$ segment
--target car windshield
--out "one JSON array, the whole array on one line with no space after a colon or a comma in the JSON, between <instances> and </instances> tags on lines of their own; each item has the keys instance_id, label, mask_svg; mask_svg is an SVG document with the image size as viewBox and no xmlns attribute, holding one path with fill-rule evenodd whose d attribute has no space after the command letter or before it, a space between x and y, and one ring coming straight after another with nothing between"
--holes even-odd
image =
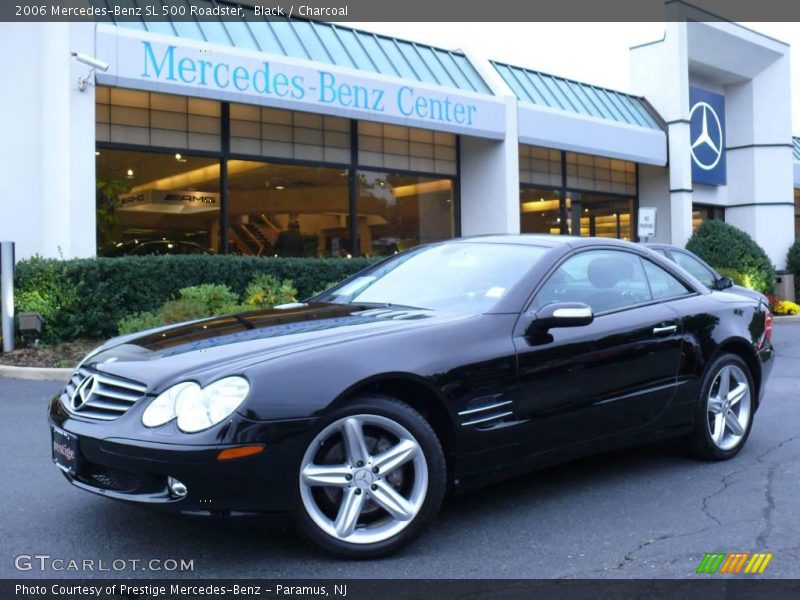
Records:
<instances>
[{"instance_id":1,"label":"car windshield","mask_svg":"<svg viewBox=\"0 0 800 600\"><path fill-rule=\"evenodd\" d=\"M369 271L325 292L315 299L322 302L395 305L425 309L440 309L475 312L484 312L492 308L529 270L546 252L547 248L529 245L478 243L450 243L423 247L400 254Z\"/></svg>"},{"instance_id":2,"label":"car windshield","mask_svg":"<svg viewBox=\"0 0 800 600\"><path fill-rule=\"evenodd\" d=\"M714 289L716 281L713 273L694 257L685 253L677 251L673 251L673 255L676 263L687 271L707 287Z\"/></svg>"}]
</instances>

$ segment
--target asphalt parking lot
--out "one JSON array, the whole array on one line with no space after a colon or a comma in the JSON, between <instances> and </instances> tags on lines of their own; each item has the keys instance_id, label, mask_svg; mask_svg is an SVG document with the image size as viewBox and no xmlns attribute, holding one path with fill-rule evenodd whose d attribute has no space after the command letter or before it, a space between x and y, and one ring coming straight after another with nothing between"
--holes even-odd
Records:
<instances>
[{"instance_id":1,"label":"asphalt parking lot","mask_svg":"<svg viewBox=\"0 0 800 600\"><path fill-rule=\"evenodd\" d=\"M16 570L14 558L20 555L49 555L53 558L102 561L108 566L115 560L193 560L194 571L171 576L294 578L432 578L689 577L706 552L774 552L765 577L800 578L800 323L781 323L774 329L778 358L747 446L736 459L723 463L694 462L667 446L637 448L596 457L524 476L450 501L430 531L401 554L378 562L347 562L326 557L302 543L292 533L273 530L254 518L218 520L160 515L84 493L68 485L50 459L50 440L45 413L46 401L60 386L56 383L0 379L3 441L0 535L0 577L163 577L169 572L132 570L97 572Z\"/></svg>"}]
</instances>

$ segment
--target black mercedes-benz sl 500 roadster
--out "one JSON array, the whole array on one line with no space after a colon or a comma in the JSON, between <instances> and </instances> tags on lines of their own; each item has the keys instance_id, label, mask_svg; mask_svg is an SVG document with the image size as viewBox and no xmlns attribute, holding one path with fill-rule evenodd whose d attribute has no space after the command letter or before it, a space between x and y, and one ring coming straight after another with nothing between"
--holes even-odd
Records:
<instances>
[{"instance_id":1,"label":"black mercedes-benz sl 500 roadster","mask_svg":"<svg viewBox=\"0 0 800 600\"><path fill-rule=\"evenodd\" d=\"M679 437L694 455L715 461L733 457L746 443L773 359L771 313L760 300L709 289L673 262L645 247L615 240L541 236L485 236L425 245L386 259L308 301L264 311L209 318L112 339L83 359L66 388L49 406L54 461L74 486L106 497L178 512L200 514L290 514L305 537L327 550L348 557L375 557L399 549L431 524L445 496L538 467L613 448Z\"/></svg>"}]
</instances>

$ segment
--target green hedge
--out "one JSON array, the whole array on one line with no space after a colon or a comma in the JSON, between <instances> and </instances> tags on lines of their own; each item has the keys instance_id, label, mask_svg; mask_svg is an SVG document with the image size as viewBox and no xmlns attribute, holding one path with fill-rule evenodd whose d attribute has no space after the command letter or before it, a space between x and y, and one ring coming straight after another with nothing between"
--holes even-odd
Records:
<instances>
[{"instance_id":1,"label":"green hedge","mask_svg":"<svg viewBox=\"0 0 800 600\"><path fill-rule=\"evenodd\" d=\"M271 274L281 280L289 278L297 289L299 298L305 298L373 263L376 259L260 258L252 257L205 255L155 256L62 260L35 258L18 262L15 276L15 302L17 312L34 311L41 313L45 320L44 341L55 342L85 337L102 338L117 335L117 324L123 317L140 312L157 310L169 299L175 297L180 289L201 284L224 284L240 295L257 273Z\"/></svg>"},{"instance_id":2,"label":"green hedge","mask_svg":"<svg viewBox=\"0 0 800 600\"><path fill-rule=\"evenodd\" d=\"M800 239L797 239L789 249L787 253L786 264L786 270L795 276L795 288L796 296L800 298Z\"/></svg>"},{"instance_id":3,"label":"green hedge","mask_svg":"<svg viewBox=\"0 0 800 600\"><path fill-rule=\"evenodd\" d=\"M700 225L687 243L686 248L699 256L715 268L725 270L730 269L740 274L743 285L767 294L774 293L776 282L776 271L765 251L745 232L720 220L709 220Z\"/></svg>"}]
</instances>

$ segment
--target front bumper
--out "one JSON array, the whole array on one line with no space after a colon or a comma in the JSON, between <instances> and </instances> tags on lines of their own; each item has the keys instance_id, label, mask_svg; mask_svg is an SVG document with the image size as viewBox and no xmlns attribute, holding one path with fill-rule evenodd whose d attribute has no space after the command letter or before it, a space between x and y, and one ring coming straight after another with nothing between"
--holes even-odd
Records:
<instances>
[{"instance_id":1,"label":"front bumper","mask_svg":"<svg viewBox=\"0 0 800 600\"><path fill-rule=\"evenodd\" d=\"M77 418L66 411L56 396L49 405L49 423L76 436L78 440L78 471L64 476L76 487L102 496L149 506L164 511L197 514L224 514L266 512L291 512L294 503L298 469L314 419L261 422L251 421L235 413L227 422L201 434L181 434L173 424L165 425L164 440L153 439L155 430L148 430L139 423L141 407L135 407L115 421L95 421ZM236 459L220 461L216 458L221 450L256 443L265 445L259 454ZM167 477L172 477L185 484L188 493L180 499L169 492ZM142 435L134 437L137 428Z\"/></svg>"}]
</instances>

